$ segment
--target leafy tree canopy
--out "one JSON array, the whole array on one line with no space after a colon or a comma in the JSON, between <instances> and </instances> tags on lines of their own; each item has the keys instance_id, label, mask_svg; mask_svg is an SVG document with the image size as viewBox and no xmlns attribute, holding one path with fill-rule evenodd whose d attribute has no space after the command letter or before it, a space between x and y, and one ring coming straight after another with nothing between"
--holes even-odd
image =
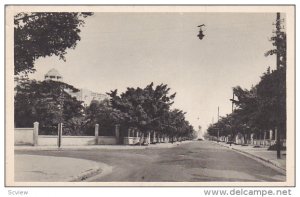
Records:
<instances>
[{"instance_id":1,"label":"leafy tree canopy","mask_svg":"<svg viewBox=\"0 0 300 197\"><path fill-rule=\"evenodd\" d=\"M82 102L75 99L75 97L72 97L66 92L71 91L78 91L77 89L70 85L61 82L51 81L42 81L42 82L33 80L33 81L28 80L23 82L16 87L15 104L15 127L32 127L32 123L36 121L40 123L41 131L42 135L44 133L49 134L57 132L53 127L56 127L58 123L63 123L68 125L69 121L77 121L73 118L79 118L83 116L83 109Z\"/></svg>"},{"instance_id":2,"label":"leafy tree canopy","mask_svg":"<svg viewBox=\"0 0 300 197\"><path fill-rule=\"evenodd\" d=\"M65 61L66 48L74 49L81 38L79 34L81 30L79 29L85 24L84 19L93 14L89 12L38 12L26 13L22 12L14 16L14 55L15 75L22 73L31 73L35 71L34 66L35 60L41 57L51 56L54 55Z\"/></svg>"},{"instance_id":3,"label":"leafy tree canopy","mask_svg":"<svg viewBox=\"0 0 300 197\"><path fill-rule=\"evenodd\" d=\"M285 67L280 67L276 70L272 71L268 68L267 72L263 74L259 83L250 89L251 90L243 89L238 86L233 89L234 94L237 98L233 101L236 107L233 113L221 118L218 122L209 126L208 133L213 136L217 136L218 130L220 135L233 135L237 133L237 131L244 133L258 133L259 131L263 131L273 129L276 127L282 131L282 135L285 136L286 120L286 72Z\"/></svg>"},{"instance_id":4,"label":"leafy tree canopy","mask_svg":"<svg viewBox=\"0 0 300 197\"><path fill-rule=\"evenodd\" d=\"M153 82L144 88L127 88L126 92L122 93L119 97L117 94L117 90L108 93L111 97L111 104L113 108L118 110L127 115L125 117L124 123L127 127L131 127L136 128L143 133L151 131L155 131L161 134L165 134L169 136L192 136L194 129L184 117L185 113L180 110L176 109L172 110L170 108L174 102L174 100L176 93L170 94L170 88L165 84L161 84L154 87Z\"/></svg>"}]
</instances>

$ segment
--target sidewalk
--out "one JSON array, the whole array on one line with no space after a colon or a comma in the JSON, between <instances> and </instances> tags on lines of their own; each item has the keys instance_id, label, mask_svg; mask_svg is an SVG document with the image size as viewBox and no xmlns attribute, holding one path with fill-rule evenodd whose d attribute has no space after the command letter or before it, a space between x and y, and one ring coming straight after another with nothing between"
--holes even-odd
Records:
<instances>
[{"instance_id":1,"label":"sidewalk","mask_svg":"<svg viewBox=\"0 0 300 197\"><path fill-rule=\"evenodd\" d=\"M181 144L192 142L193 141L182 141L182 142L166 143L150 144L146 146L142 145L96 145L76 146L63 146L60 148L59 148L56 146L14 146L14 150L95 150L102 149L107 150L107 149L111 150L115 150L134 149L146 149L165 148L170 148L175 147Z\"/></svg>"},{"instance_id":2,"label":"sidewalk","mask_svg":"<svg viewBox=\"0 0 300 197\"><path fill-rule=\"evenodd\" d=\"M80 181L97 174L105 172L111 170L111 167L105 164L88 160L79 159L64 157L45 156L33 155L23 155L15 154L15 182L59 182L76 181Z\"/></svg>"},{"instance_id":3,"label":"sidewalk","mask_svg":"<svg viewBox=\"0 0 300 197\"><path fill-rule=\"evenodd\" d=\"M267 147L254 148L253 145L244 146L232 144L230 147L230 145L225 143L226 142L218 142L220 143L215 142L220 145L231 149L245 154L251 157L253 157L262 161L270 164L284 171L286 171L286 151L281 151L281 159L277 159L276 151L269 151L268 152Z\"/></svg>"}]
</instances>

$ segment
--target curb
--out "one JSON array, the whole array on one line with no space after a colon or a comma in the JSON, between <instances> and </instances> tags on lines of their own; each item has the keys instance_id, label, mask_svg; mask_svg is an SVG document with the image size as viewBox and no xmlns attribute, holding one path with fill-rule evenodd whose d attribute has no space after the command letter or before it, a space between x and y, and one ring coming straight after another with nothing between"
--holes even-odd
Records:
<instances>
[{"instance_id":1,"label":"curb","mask_svg":"<svg viewBox=\"0 0 300 197\"><path fill-rule=\"evenodd\" d=\"M98 168L92 169L90 169L80 174L73 178L71 178L68 180L66 181L69 182L78 182L83 181L91 177L103 172L103 171L99 166Z\"/></svg>"},{"instance_id":2,"label":"curb","mask_svg":"<svg viewBox=\"0 0 300 197\"><path fill-rule=\"evenodd\" d=\"M77 146L79 147L73 146L64 146L60 148L59 148L55 146L16 146L15 145L14 150L18 150L23 151L21 150L34 151L53 151L58 150L56 151L75 150L138 150L149 149L168 148L172 148L183 144L193 142L191 141L186 141L184 142L174 142L173 144L171 143L164 143L160 144L163 146L157 145L140 146L122 145L116 145L118 146L112 145L103 145L99 146L95 145Z\"/></svg>"},{"instance_id":3,"label":"curb","mask_svg":"<svg viewBox=\"0 0 300 197\"><path fill-rule=\"evenodd\" d=\"M262 160L263 161L271 164L280 169L284 171L285 171L287 170L281 167L277 164L271 161L272 160L265 159L261 157L254 155L248 152L243 151L233 148L232 147L233 150L244 153L257 158L258 159Z\"/></svg>"},{"instance_id":4,"label":"curb","mask_svg":"<svg viewBox=\"0 0 300 197\"><path fill-rule=\"evenodd\" d=\"M218 143L214 143L219 145L221 145L219 146L225 147L239 153L244 155L250 158L254 159L259 162L263 164L268 167L270 167L278 172L279 172L286 175L286 169L283 168L279 166L275 163L270 160L266 159L263 158L255 155L248 152L244 151L234 148Z\"/></svg>"},{"instance_id":5,"label":"curb","mask_svg":"<svg viewBox=\"0 0 300 197\"><path fill-rule=\"evenodd\" d=\"M105 163L97 162L98 163L98 167L94 169L87 170L86 172L82 173L79 175L69 180L69 182L74 182L89 181L93 180L93 179L101 177L106 175L112 172L112 169L113 167L106 164Z\"/></svg>"}]
</instances>

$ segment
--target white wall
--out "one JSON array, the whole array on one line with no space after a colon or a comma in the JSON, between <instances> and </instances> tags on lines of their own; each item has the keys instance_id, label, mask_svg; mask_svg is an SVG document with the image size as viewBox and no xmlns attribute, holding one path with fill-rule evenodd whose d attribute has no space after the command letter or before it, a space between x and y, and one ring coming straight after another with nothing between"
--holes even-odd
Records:
<instances>
[{"instance_id":1,"label":"white wall","mask_svg":"<svg viewBox=\"0 0 300 197\"><path fill-rule=\"evenodd\" d=\"M50 135L39 135L38 138L38 144L36 145L41 146L57 146L57 144L58 136Z\"/></svg>"},{"instance_id":2,"label":"white wall","mask_svg":"<svg viewBox=\"0 0 300 197\"><path fill-rule=\"evenodd\" d=\"M123 140L124 145L133 145L139 143L140 137L124 137ZM142 140L143 142L143 139Z\"/></svg>"},{"instance_id":3,"label":"white wall","mask_svg":"<svg viewBox=\"0 0 300 197\"><path fill-rule=\"evenodd\" d=\"M98 144L101 145L113 145L117 144L117 138L114 136L99 136L98 139Z\"/></svg>"},{"instance_id":4,"label":"white wall","mask_svg":"<svg viewBox=\"0 0 300 197\"><path fill-rule=\"evenodd\" d=\"M34 143L34 128L15 128L14 133L14 141L15 145L33 145ZM62 140L61 145L64 146L79 146L92 145L96 145L96 137L94 136L62 136ZM58 136L56 135L38 135L37 144L39 146L57 146L58 144ZM117 138L114 136L99 136L98 139L98 144L101 145L113 145L117 144Z\"/></svg>"},{"instance_id":5,"label":"white wall","mask_svg":"<svg viewBox=\"0 0 300 197\"><path fill-rule=\"evenodd\" d=\"M96 140L95 136L62 136L61 146L79 146L92 145L96 145ZM39 135L38 140L38 145L41 146L57 146L58 136ZM117 144L117 141L115 136L99 136L98 139L98 145L113 145Z\"/></svg>"},{"instance_id":6,"label":"white wall","mask_svg":"<svg viewBox=\"0 0 300 197\"><path fill-rule=\"evenodd\" d=\"M17 145L33 145L33 130L35 129L31 128L15 128L14 131L14 144Z\"/></svg>"},{"instance_id":7,"label":"white wall","mask_svg":"<svg viewBox=\"0 0 300 197\"><path fill-rule=\"evenodd\" d=\"M63 136L62 139L62 146L74 146L79 145L77 146L90 145L95 145L95 143L96 141L94 136Z\"/></svg>"}]
</instances>

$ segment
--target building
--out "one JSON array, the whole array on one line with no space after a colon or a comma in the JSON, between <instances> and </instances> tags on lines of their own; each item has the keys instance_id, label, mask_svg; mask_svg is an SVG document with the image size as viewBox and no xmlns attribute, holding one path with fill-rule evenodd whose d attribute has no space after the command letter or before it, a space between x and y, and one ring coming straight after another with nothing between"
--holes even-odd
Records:
<instances>
[{"instance_id":1,"label":"building","mask_svg":"<svg viewBox=\"0 0 300 197\"><path fill-rule=\"evenodd\" d=\"M59 81L63 81L63 78L61 74L60 76L60 73L55 69L53 68L47 72L44 76L44 80L48 80Z\"/></svg>"},{"instance_id":2,"label":"building","mask_svg":"<svg viewBox=\"0 0 300 197\"><path fill-rule=\"evenodd\" d=\"M85 88L81 89L80 88L78 92L74 92L70 90L66 90L67 93L74 97L76 97L76 99L83 102L84 107L86 107L90 105L91 101L95 100L100 101L102 101L109 98L108 95L100 93L94 92ZM63 76L54 68L50 70L44 75L44 80L63 81Z\"/></svg>"},{"instance_id":3,"label":"building","mask_svg":"<svg viewBox=\"0 0 300 197\"><path fill-rule=\"evenodd\" d=\"M83 88L84 89L79 89L79 91L77 92L69 92L70 95L74 97L76 97L77 100L82 101L83 101L84 107L86 107L92 103L90 102L95 100L98 101L102 101L109 98L108 95L91 91L87 89Z\"/></svg>"}]
</instances>

